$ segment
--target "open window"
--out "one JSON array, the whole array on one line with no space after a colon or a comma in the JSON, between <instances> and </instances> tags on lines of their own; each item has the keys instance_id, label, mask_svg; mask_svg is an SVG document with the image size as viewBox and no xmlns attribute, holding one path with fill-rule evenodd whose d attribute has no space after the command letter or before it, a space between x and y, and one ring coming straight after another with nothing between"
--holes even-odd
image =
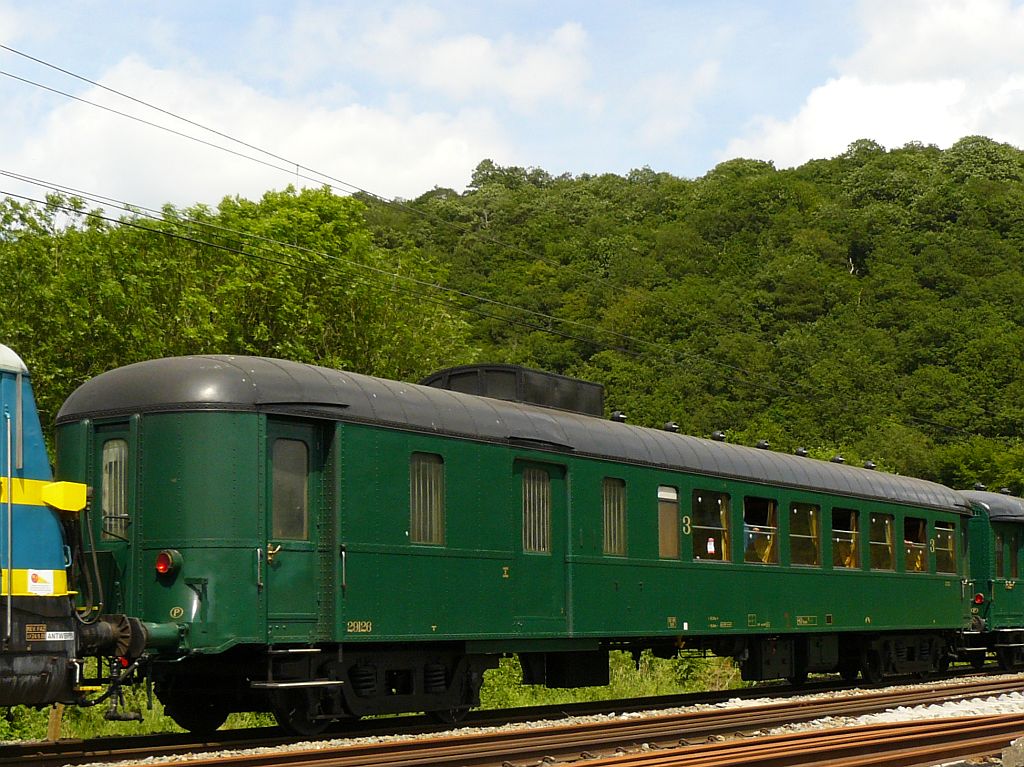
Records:
<instances>
[{"instance_id":1,"label":"open window","mask_svg":"<svg viewBox=\"0 0 1024 767\"><path fill-rule=\"evenodd\" d=\"M925 518L907 517L904 520L904 532L905 566L906 572L926 572L928 568L927 555L927 524Z\"/></svg>"},{"instance_id":2,"label":"open window","mask_svg":"<svg viewBox=\"0 0 1024 767\"><path fill-rule=\"evenodd\" d=\"M729 530L730 498L728 494L702 490L694 490L692 494L693 540L693 558L697 560L722 561L729 561Z\"/></svg>"},{"instance_id":3,"label":"open window","mask_svg":"<svg viewBox=\"0 0 1024 767\"><path fill-rule=\"evenodd\" d=\"M778 530L777 503L774 499L746 496L744 500L744 561L749 563L766 564L778 564L777 534Z\"/></svg>"},{"instance_id":4,"label":"open window","mask_svg":"<svg viewBox=\"0 0 1024 767\"><path fill-rule=\"evenodd\" d=\"M860 567L859 525L859 511L845 508L832 508L832 551L833 567L837 568L854 569Z\"/></svg>"}]
</instances>

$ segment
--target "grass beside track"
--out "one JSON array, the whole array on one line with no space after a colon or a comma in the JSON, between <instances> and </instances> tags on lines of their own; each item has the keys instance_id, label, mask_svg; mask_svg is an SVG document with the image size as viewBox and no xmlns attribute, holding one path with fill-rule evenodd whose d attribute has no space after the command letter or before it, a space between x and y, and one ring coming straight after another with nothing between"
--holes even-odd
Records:
<instances>
[{"instance_id":1,"label":"grass beside track","mask_svg":"<svg viewBox=\"0 0 1024 767\"><path fill-rule=\"evenodd\" d=\"M541 686L521 685L521 668L516 658L503 659L499 668L487 671L481 694L481 709L494 709L583 702L595 700L637 698L706 690L732 689L742 686L738 669L728 659L683 657L668 660L656 658L645 652L636 664L628 653L612 652L610 656L610 682L608 686L571 689L551 689ZM126 709L142 712L143 722L111 722L104 719L106 704L90 708L69 707L65 710L60 737L85 739L113 735L135 735L166 732L180 732L181 728L165 715L159 701L154 698L152 710L147 710L145 691L140 687L126 692ZM45 740L50 710L18 706L8 709L0 721L0 741ZM236 729L275 725L272 715L262 713L236 713L229 717L223 728Z\"/></svg>"}]
</instances>

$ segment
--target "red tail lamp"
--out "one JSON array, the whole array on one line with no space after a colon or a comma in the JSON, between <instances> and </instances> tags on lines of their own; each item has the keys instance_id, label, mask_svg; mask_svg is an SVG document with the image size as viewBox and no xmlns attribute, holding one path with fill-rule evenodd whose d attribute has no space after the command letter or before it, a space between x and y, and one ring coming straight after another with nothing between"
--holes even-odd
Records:
<instances>
[{"instance_id":1,"label":"red tail lamp","mask_svg":"<svg viewBox=\"0 0 1024 767\"><path fill-rule=\"evenodd\" d=\"M984 594L980 593L976 593L973 598L973 603L976 605L980 605L984 603L985 599Z\"/></svg>"},{"instance_id":2,"label":"red tail lamp","mask_svg":"<svg viewBox=\"0 0 1024 767\"><path fill-rule=\"evenodd\" d=\"M177 550L171 549L166 549L159 552L156 558L154 566L157 574L161 576L168 576L173 575L179 571L183 562L183 557Z\"/></svg>"}]
</instances>

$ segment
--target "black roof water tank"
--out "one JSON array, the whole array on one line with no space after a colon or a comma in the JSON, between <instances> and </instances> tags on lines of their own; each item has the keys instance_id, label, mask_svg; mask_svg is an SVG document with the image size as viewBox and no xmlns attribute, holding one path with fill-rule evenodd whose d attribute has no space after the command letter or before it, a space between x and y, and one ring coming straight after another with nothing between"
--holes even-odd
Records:
<instances>
[{"instance_id":1,"label":"black roof water tank","mask_svg":"<svg viewBox=\"0 0 1024 767\"><path fill-rule=\"evenodd\" d=\"M481 364L454 367L439 371L423 379L420 383L432 387L509 401L526 403L596 416L603 416L604 406L604 388L599 384L510 364Z\"/></svg>"}]
</instances>

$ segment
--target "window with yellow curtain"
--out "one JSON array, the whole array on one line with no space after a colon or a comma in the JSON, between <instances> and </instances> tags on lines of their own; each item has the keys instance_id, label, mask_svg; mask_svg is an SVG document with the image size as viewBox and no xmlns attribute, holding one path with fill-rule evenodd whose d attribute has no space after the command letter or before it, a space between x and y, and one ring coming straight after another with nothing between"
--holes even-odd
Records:
<instances>
[{"instance_id":1,"label":"window with yellow curtain","mask_svg":"<svg viewBox=\"0 0 1024 767\"><path fill-rule=\"evenodd\" d=\"M889 514L873 513L870 516L870 565L872 570L882 570L891 571L895 569L894 522L894 516Z\"/></svg>"},{"instance_id":2,"label":"window with yellow curtain","mask_svg":"<svg viewBox=\"0 0 1024 767\"><path fill-rule=\"evenodd\" d=\"M928 568L926 522L923 518L908 517L904 518L904 532L905 566L906 572L926 572Z\"/></svg>"},{"instance_id":3,"label":"window with yellow curtain","mask_svg":"<svg viewBox=\"0 0 1024 767\"><path fill-rule=\"evenodd\" d=\"M744 562L761 564L778 564L778 555L777 534L778 530L777 503L775 499L748 496L744 498Z\"/></svg>"},{"instance_id":4,"label":"window with yellow curtain","mask_svg":"<svg viewBox=\"0 0 1024 767\"><path fill-rule=\"evenodd\" d=\"M832 542L833 566L837 568L860 568L859 535L859 514L857 510L842 508L832 508Z\"/></svg>"},{"instance_id":5,"label":"window with yellow curtain","mask_svg":"<svg viewBox=\"0 0 1024 767\"><path fill-rule=\"evenodd\" d=\"M728 494L702 490L694 490L692 494L692 504L693 530L692 541L694 559L710 561L728 561L730 557L729 548L729 532L730 498Z\"/></svg>"},{"instance_id":6,"label":"window with yellow curtain","mask_svg":"<svg viewBox=\"0 0 1024 767\"><path fill-rule=\"evenodd\" d=\"M790 522L790 541L791 563L795 565L817 566L821 564L820 545L820 507L813 504L795 502L791 505Z\"/></svg>"},{"instance_id":7,"label":"window with yellow curtain","mask_svg":"<svg viewBox=\"0 0 1024 767\"><path fill-rule=\"evenodd\" d=\"M936 521L935 526L936 556L936 571L942 573L957 573L957 558L955 549L956 535L954 522Z\"/></svg>"}]
</instances>

